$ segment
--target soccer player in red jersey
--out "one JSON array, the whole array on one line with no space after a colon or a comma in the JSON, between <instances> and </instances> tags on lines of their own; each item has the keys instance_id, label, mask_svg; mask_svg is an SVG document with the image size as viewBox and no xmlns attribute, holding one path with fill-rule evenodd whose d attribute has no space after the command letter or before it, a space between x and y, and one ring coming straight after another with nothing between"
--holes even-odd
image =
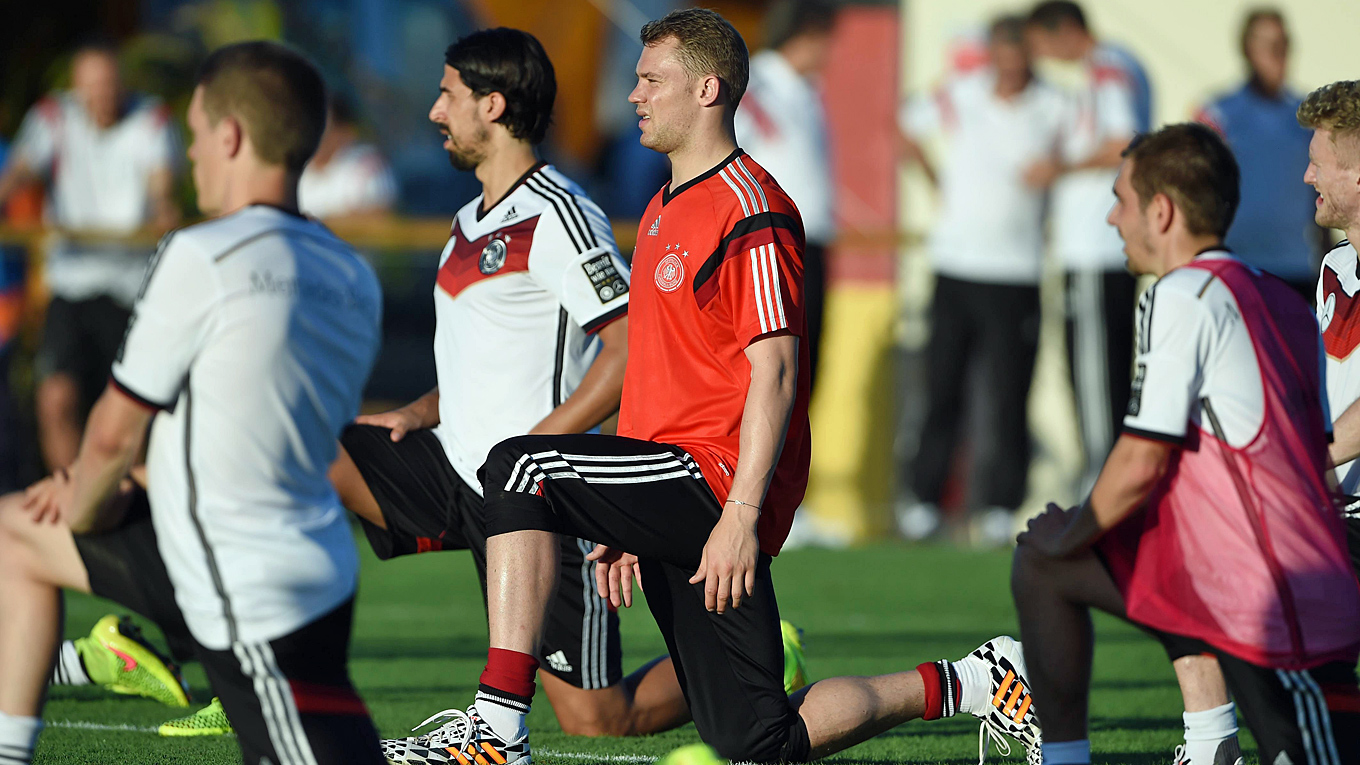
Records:
<instances>
[{"instance_id":1,"label":"soccer player in red jersey","mask_svg":"<svg viewBox=\"0 0 1360 765\"><path fill-rule=\"evenodd\" d=\"M807 416L808 372L802 285L804 233L797 209L773 179L735 145L733 118L747 81L747 49L732 25L710 10L682 10L644 26L637 85L630 98L641 118L642 144L669 156L673 178L647 208L634 257L629 344L618 435L528 435L493 446L480 473L486 496L490 652L462 744L422 753L428 761L467 761L476 755L507 763L529 760L527 715L534 692L535 653L558 572L558 533L595 539L596 583L616 605L630 605L633 571L647 584L647 601L666 641L700 737L729 759L798 762L831 754L914 718L934 719L965 710L983 719L986 732L1016 736L1037 754L1038 727L1017 642L999 637L958 662L940 661L879 678L830 678L786 696L778 611L770 571L805 489L811 445Z\"/></svg>"}]
</instances>

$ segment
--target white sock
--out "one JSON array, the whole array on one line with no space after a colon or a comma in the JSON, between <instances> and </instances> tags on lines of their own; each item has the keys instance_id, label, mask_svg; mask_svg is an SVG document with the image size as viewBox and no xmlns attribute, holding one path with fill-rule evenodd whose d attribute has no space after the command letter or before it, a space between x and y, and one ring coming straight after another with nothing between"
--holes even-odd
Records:
<instances>
[{"instance_id":1,"label":"white sock","mask_svg":"<svg viewBox=\"0 0 1360 765\"><path fill-rule=\"evenodd\" d=\"M528 734L526 720L530 706L517 699L508 698L490 693L485 690L479 690L476 695L477 712L496 735L505 742L513 742Z\"/></svg>"},{"instance_id":2,"label":"white sock","mask_svg":"<svg viewBox=\"0 0 1360 765\"><path fill-rule=\"evenodd\" d=\"M951 663L961 684L962 691L958 706L958 712L977 714L985 711L991 695L989 670L980 660L970 660L971 656L962 660Z\"/></svg>"},{"instance_id":3,"label":"white sock","mask_svg":"<svg viewBox=\"0 0 1360 765\"><path fill-rule=\"evenodd\" d=\"M1089 739L1075 741L1055 742L1044 741L1041 745L1044 765L1090 765L1090 746Z\"/></svg>"},{"instance_id":4,"label":"white sock","mask_svg":"<svg viewBox=\"0 0 1360 765\"><path fill-rule=\"evenodd\" d=\"M67 640L61 644L49 684L54 685L60 685L75 686L93 684L73 641Z\"/></svg>"},{"instance_id":5,"label":"white sock","mask_svg":"<svg viewBox=\"0 0 1360 765\"><path fill-rule=\"evenodd\" d=\"M0 712L0 765L29 765L37 738L44 724L39 718L15 716Z\"/></svg>"},{"instance_id":6,"label":"white sock","mask_svg":"<svg viewBox=\"0 0 1360 765\"><path fill-rule=\"evenodd\" d=\"M1191 765L1214 765L1215 756L1221 743L1236 736L1238 729L1234 703L1230 702L1219 707L1194 713L1188 712L1183 713L1185 732L1186 755L1189 759Z\"/></svg>"}]
</instances>

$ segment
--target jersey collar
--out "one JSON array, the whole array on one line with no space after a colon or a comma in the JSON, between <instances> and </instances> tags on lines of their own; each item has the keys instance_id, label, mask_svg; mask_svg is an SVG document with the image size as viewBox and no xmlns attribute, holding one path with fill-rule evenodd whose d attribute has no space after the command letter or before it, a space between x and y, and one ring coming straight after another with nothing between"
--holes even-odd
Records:
<instances>
[{"instance_id":1,"label":"jersey collar","mask_svg":"<svg viewBox=\"0 0 1360 765\"><path fill-rule=\"evenodd\" d=\"M737 148L716 166L673 189L667 184L663 190L662 199L663 207L676 196L690 188L714 176L729 164L746 153L741 149Z\"/></svg>"},{"instance_id":2,"label":"jersey collar","mask_svg":"<svg viewBox=\"0 0 1360 765\"><path fill-rule=\"evenodd\" d=\"M539 160L533 166L515 181L509 189L497 200L493 204L487 205L484 197L482 204L477 207L475 215L477 221L480 222L492 210L511 196L520 186L526 182L528 178L542 168L546 166L546 162Z\"/></svg>"}]
</instances>

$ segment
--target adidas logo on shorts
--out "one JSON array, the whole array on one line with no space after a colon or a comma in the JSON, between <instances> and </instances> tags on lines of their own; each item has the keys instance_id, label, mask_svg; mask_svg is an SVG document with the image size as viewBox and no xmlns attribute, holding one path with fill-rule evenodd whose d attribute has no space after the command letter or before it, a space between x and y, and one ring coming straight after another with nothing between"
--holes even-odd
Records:
<instances>
[{"instance_id":1,"label":"adidas logo on shorts","mask_svg":"<svg viewBox=\"0 0 1360 765\"><path fill-rule=\"evenodd\" d=\"M573 668L566 658L563 651L559 650L546 657L547 662L552 669L558 672L572 672Z\"/></svg>"}]
</instances>

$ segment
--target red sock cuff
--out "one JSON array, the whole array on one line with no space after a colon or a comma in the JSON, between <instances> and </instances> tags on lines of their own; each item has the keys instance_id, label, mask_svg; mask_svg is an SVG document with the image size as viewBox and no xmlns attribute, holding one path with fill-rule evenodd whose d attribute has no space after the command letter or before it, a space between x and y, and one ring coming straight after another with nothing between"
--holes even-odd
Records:
<instances>
[{"instance_id":1,"label":"red sock cuff","mask_svg":"<svg viewBox=\"0 0 1360 765\"><path fill-rule=\"evenodd\" d=\"M532 655L510 650L492 647L488 652L488 660L479 682L494 689L517 696L531 699L535 691L535 673L539 666L538 660Z\"/></svg>"},{"instance_id":2,"label":"red sock cuff","mask_svg":"<svg viewBox=\"0 0 1360 765\"><path fill-rule=\"evenodd\" d=\"M943 702L939 670L936 664L932 662L919 664L916 668L921 677L924 689L926 706L922 716L922 720L931 720L940 719L943 715Z\"/></svg>"}]
</instances>

